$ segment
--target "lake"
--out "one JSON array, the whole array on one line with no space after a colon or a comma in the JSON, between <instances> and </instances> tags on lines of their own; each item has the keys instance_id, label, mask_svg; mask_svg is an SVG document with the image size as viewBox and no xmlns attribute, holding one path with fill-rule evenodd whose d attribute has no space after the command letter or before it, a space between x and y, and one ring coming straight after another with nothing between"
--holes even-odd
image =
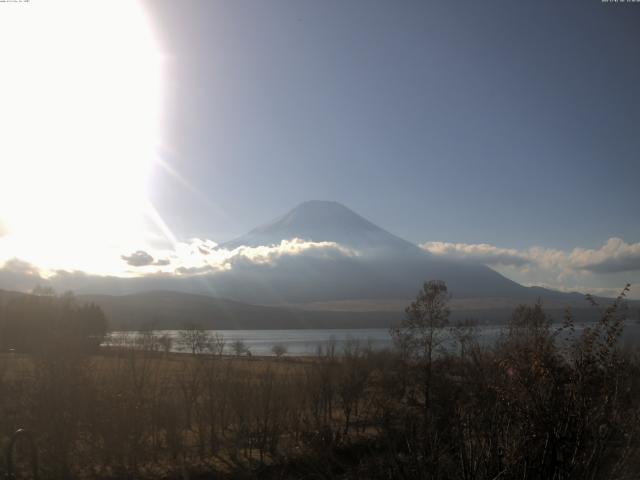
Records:
<instances>
[{"instance_id":1,"label":"lake","mask_svg":"<svg viewBox=\"0 0 640 480\"><path fill-rule=\"evenodd\" d=\"M325 348L330 344L335 345L336 352L340 353L348 342L358 341L362 346L370 346L374 351L389 348L393 345L388 329L298 329L276 330L210 330L209 333L222 335L226 342L226 353L230 355L231 351L230 345L235 341L242 340L252 355L267 356L273 355L272 351L273 345L280 345L286 348L287 355L298 356L307 356L316 354L319 347ZM502 330L503 326L481 326L476 328L480 344L486 345L495 341ZM631 323L626 326L622 336L622 344L640 344L640 326L636 323ZM161 330L153 333L160 336L166 335L172 338L172 351L178 352L186 351L180 344L180 330ZM114 339L124 335L132 342L140 332L112 332ZM575 330L580 331L584 326L578 325ZM106 345L116 343L107 339Z\"/></svg>"}]
</instances>

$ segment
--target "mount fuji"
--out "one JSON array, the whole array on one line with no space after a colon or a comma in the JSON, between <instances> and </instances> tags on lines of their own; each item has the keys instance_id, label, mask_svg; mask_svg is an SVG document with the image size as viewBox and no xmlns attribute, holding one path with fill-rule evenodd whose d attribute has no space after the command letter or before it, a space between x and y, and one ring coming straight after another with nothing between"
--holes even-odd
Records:
<instances>
[{"instance_id":1,"label":"mount fuji","mask_svg":"<svg viewBox=\"0 0 640 480\"><path fill-rule=\"evenodd\" d=\"M377 226L339 203L330 201L310 201L301 204L282 216L218 247L232 253L233 261L225 269L194 274L150 275L134 278L79 276L74 284L52 284L57 290L73 289L85 300L102 306L116 328L134 329L147 324L162 328L180 328L186 320L214 328L357 328L390 325L400 317L403 309L427 280L445 280L451 296L452 317L458 319L473 318L485 322L503 322L508 318L516 305L542 299L548 312L560 317L568 305L582 318L591 315L581 294L558 292L538 287L524 287L484 265L439 258ZM283 251L272 257L251 258L251 247L266 247L266 251ZM64 282L64 275L53 279ZM296 250L303 243L305 248Z\"/></svg>"},{"instance_id":2,"label":"mount fuji","mask_svg":"<svg viewBox=\"0 0 640 480\"><path fill-rule=\"evenodd\" d=\"M253 247L277 244L284 240L295 238L316 242L334 242L346 247L357 250L363 253L389 255L419 255L424 253L419 247L392 234L365 219L340 203L332 201L320 201L316 200L302 203L284 215L264 225L252 230L245 235L222 245L223 247L231 249L244 245Z\"/></svg>"},{"instance_id":3,"label":"mount fuji","mask_svg":"<svg viewBox=\"0 0 640 480\"><path fill-rule=\"evenodd\" d=\"M232 249L244 246L276 245L283 241L296 238L312 242L332 242L357 252L357 256L338 259L299 259L259 272L253 272L251 289L254 295L265 290L265 285L280 300L286 302L308 302L332 300L386 298L411 298L425 280L436 279L445 281L454 296L468 298L488 297L497 298L568 298L567 294L536 287L525 287L508 279L487 266L437 258L413 244L377 226L338 202L314 200L302 203L284 215L237 238L221 245L223 248ZM235 298L248 284L233 281L235 292L216 280L216 288ZM234 275L229 274L226 280L231 280Z\"/></svg>"}]
</instances>

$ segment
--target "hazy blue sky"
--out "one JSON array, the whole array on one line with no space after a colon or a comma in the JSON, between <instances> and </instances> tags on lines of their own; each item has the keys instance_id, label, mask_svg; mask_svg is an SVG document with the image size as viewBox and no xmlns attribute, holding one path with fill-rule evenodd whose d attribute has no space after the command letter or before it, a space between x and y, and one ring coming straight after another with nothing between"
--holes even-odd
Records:
<instances>
[{"instance_id":1,"label":"hazy blue sky","mask_svg":"<svg viewBox=\"0 0 640 480\"><path fill-rule=\"evenodd\" d=\"M134 0L119 2L36 2L2 4L0 20L0 164L0 288L27 288L1 278L50 276L73 271L99 275L179 274L219 267L238 253L215 247L311 199L337 200L384 228L440 256L486 264L520 283L612 295L630 281L634 298L640 298L640 3L604 3L599 0L378 1L374 0ZM276 256L318 247L289 242L264 249Z\"/></svg>"},{"instance_id":2,"label":"hazy blue sky","mask_svg":"<svg viewBox=\"0 0 640 480\"><path fill-rule=\"evenodd\" d=\"M339 200L380 225L412 241L485 242L519 248L535 245L567 249L577 246L595 248L614 235L628 242L639 242L640 168L640 4L604 4L599 1L439 1L155 1L146 2L165 56L166 95L163 158L202 194L195 195L167 175L157 174L154 201L169 224L181 237L198 235L223 242L309 198Z\"/></svg>"}]
</instances>

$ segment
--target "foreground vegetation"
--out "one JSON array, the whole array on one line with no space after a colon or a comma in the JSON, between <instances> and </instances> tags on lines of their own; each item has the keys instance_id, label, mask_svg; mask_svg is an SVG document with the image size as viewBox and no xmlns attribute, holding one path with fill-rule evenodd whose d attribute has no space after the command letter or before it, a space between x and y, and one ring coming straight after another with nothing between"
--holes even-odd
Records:
<instances>
[{"instance_id":1,"label":"foreground vegetation","mask_svg":"<svg viewBox=\"0 0 640 480\"><path fill-rule=\"evenodd\" d=\"M550 479L633 478L640 469L640 362L634 351L621 351L617 342L624 323L624 293L603 312L599 323L577 333L569 312L560 328L553 328L541 305L519 306L497 344L484 348L478 344L473 323L449 326L446 285L429 281L407 311L405 320L393 331L394 351L375 352L353 340L341 353L327 345L312 359L271 359L229 358L194 347L189 355L145 350L132 345L90 353L85 342L54 342L28 354L19 352L0 354L0 431L5 445L12 431L23 426L33 431L39 452L41 478L213 478L317 478ZM29 461L26 451L18 450L19 463L26 470ZM455 341L456 349L441 349L444 341Z\"/></svg>"}]
</instances>

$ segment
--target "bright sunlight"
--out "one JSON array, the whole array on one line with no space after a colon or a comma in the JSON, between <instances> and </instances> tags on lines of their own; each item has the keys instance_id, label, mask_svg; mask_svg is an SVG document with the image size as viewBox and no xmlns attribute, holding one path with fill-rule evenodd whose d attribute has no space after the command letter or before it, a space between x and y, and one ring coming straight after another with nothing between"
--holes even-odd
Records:
<instances>
[{"instance_id":1,"label":"bright sunlight","mask_svg":"<svg viewBox=\"0 0 640 480\"><path fill-rule=\"evenodd\" d=\"M142 6L130 1L89 2L80 0L7 4L0 15L0 48L2 87L0 91L0 160L2 166L0 196L0 261L13 257L23 258L44 269L71 268L96 273L117 273L120 263L112 261L125 250L139 245L148 235L149 206L147 199L149 178L159 137L161 94L160 56Z\"/></svg>"}]
</instances>

